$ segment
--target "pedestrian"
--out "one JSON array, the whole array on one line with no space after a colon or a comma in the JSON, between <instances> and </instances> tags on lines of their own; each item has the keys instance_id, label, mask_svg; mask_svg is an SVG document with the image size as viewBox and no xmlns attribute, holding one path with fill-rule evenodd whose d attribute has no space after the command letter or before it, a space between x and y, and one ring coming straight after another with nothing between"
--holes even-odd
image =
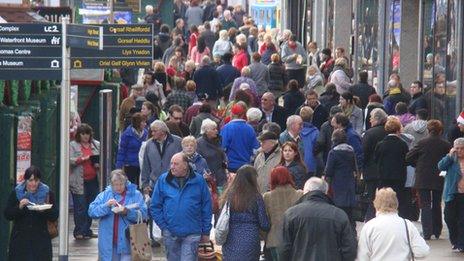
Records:
<instances>
[{"instance_id":1,"label":"pedestrian","mask_svg":"<svg viewBox=\"0 0 464 261\"><path fill-rule=\"evenodd\" d=\"M294 182L294 188L302 190L306 181L309 177L306 167L299 152L298 147L296 143L291 141L286 141L288 142L283 143L281 147L282 155L279 165L285 166L288 170L291 175Z\"/></svg>"},{"instance_id":2,"label":"pedestrian","mask_svg":"<svg viewBox=\"0 0 464 261\"><path fill-rule=\"evenodd\" d=\"M337 113L341 112L341 108L337 106L333 106L335 107L332 107L329 113L329 117L327 121L324 122L321 126L319 134L317 138L316 144L314 150L314 155L318 155L319 161L321 157L322 159L322 166L325 166L327 159L328 154L332 147L331 139L332 135L334 129L331 123L333 118Z\"/></svg>"},{"instance_id":3,"label":"pedestrian","mask_svg":"<svg viewBox=\"0 0 464 261\"><path fill-rule=\"evenodd\" d=\"M369 96L368 101L369 101L366 107L365 114L365 129L366 131L372 127L370 121L371 113L374 109L379 108L385 111L384 105L383 105L381 97L377 94L371 94L373 95Z\"/></svg>"},{"instance_id":4,"label":"pedestrian","mask_svg":"<svg viewBox=\"0 0 464 261\"><path fill-rule=\"evenodd\" d=\"M349 92L344 92L340 97L340 106L345 116L348 117L353 129L360 135L362 134L363 130L363 114L361 109L356 105L353 94Z\"/></svg>"},{"instance_id":5,"label":"pedestrian","mask_svg":"<svg viewBox=\"0 0 464 261\"><path fill-rule=\"evenodd\" d=\"M327 84L329 77L331 74L334 68L334 64L335 60L332 57L332 52L330 48L323 48L319 55L321 64L320 62L319 68L324 77L324 84Z\"/></svg>"},{"instance_id":6,"label":"pedestrian","mask_svg":"<svg viewBox=\"0 0 464 261\"><path fill-rule=\"evenodd\" d=\"M187 24L188 28L191 28L191 26L198 26L202 24L203 22L203 17L204 11L199 5L199 1L197 0L192 0L191 2L190 0L190 5L187 9L185 13L185 17Z\"/></svg>"},{"instance_id":7,"label":"pedestrian","mask_svg":"<svg viewBox=\"0 0 464 261\"><path fill-rule=\"evenodd\" d=\"M443 177L439 177L439 171L437 165L440 160L448 153L451 148L451 144L442 138L443 126L441 122L437 120L429 120L427 126L429 135L425 138L421 140L410 150L406 156L406 161L415 167L415 179L414 188L418 190L419 198L419 205L421 208L421 221L424 239L429 240L433 234L437 239L440 237L442 228L442 214L441 203L443 187Z\"/></svg>"},{"instance_id":8,"label":"pedestrian","mask_svg":"<svg viewBox=\"0 0 464 261\"><path fill-rule=\"evenodd\" d=\"M340 96L336 90L336 88L335 84L331 83L327 83L325 86L325 91L320 95L320 99L319 100L323 106L325 106L328 111L333 107L338 105L339 103L339 98Z\"/></svg>"},{"instance_id":9,"label":"pedestrian","mask_svg":"<svg viewBox=\"0 0 464 261\"><path fill-rule=\"evenodd\" d=\"M395 115L400 121L403 127L404 127L415 120L415 115L410 113L408 110L407 105L406 103L402 102L398 102L395 107Z\"/></svg>"},{"instance_id":10,"label":"pedestrian","mask_svg":"<svg viewBox=\"0 0 464 261\"><path fill-rule=\"evenodd\" d=\"M289 38L287 42L283 44L281 52L282 60L285 65L287 75L289 80L294 79L298 81L298 86L305 86L305 68L303 65L307 63L308 57L306 52L300 42L296 42L297 36L292 34Z\"/></svg>"},{"instance_id":11,"label":"pedestrian","mask_svg":"<svg viewBox=\"0 0 464 261\"><path fill-rule=\"evenodd\" d=\"M354 150L351 146L347 144L347 137L345 131L341 129L336 129L332 135L332 141L333 147L331 151L329 152L325 169L325 178L332 190L332 199L335 205L344 211L347 215L354 231L356 231L356 224L353 218L352 210L356 203L355 194L355 178L354 173L357 172L357 165Z\"/></svg>"},{"instance_id":12,"label":"pedestrian","mask_svg":"<svg viewBox=\"0 0 464 261\"><path fill-rule=\"evenodd\" d=\"M209 48L206 44L205 37L201 35L197 38L197 43L191 50L190 57L189 55L190 60L193 60L197 66L201 64L205 56L211 56L211 52Z\"/></svg>"},{"instance_id":13,"label":"pedestrian","mask_svg":"<svg viewBox=\"0 0 464 261\"><path fill-rule=\"evenodd\" d=\"M427 106L424 94L423 93L423 86L422 82L418 81L414 81L410 86L409 90L411 97L411 101L410 101L408 109L411 114L416 115L417 111L420 109L427 109Z\"/></svg>"},{"instance_id":14,"label":"pedestrian","mask_svg":"<svg viewBox=\"0 0 464 261\"><path fill-rule=\"evenodd\" d=\"M189 261L197 260L198 243L202 242L206 243L209 242L209 236L211 228L212 210L211 196L206 182L202 175L198 174L189 166L187 156L181 152L173 155L170 161L171 165L169 170L161 175L155 185L152 196L152 201L150 207L150 214L161 230L164 238L164 242L166 250L166 256L168 261L184 260Z\"/></svg>"},{"instance_id":15,"label":"pedestrian","mask_svg":"<svg viewBox=\"0 0 464 261\"><path fill-rule=\"evenodd\" d=\"M148 135L148 131L146 128L146 120L142 113L135 113L132 117L132 123L122 134L120 140L117 154L116 167L118 169L123 169L130 182L139 186L140 168L138 158L138 153L139 153L142 142L146 140Z\"/></svg>"},{"instance_id":16,"label":"pedestrian","mask_svg":"<svg viewBox=\"0 0 464 261\"><path fill-rule=\"evenodd\" d=\"M226 30L221 30L219 33L219 39L215 41L212 51L213 56L219 55L222 56L227 53L232 53L232 44L229 40L229 38L228 34Z\"/></svg>"},{"instance_id":17,"label":"pedestrian","mask_svg":"<svg viewBox=\"0 0 464 261\"><path fill-rule=\"evenodd\" d=\"M260 131L260 126L261 128L260 122L262 118L262 111L258 108L252 107L248 109L246 114L247 122L250 126L252 126L255 131L256 135L259 135Z\"/></svg>"},{"instance_id":18,"label":"pedestrian","mask_svg":"<svg viewBox=\"0 0 464 261\"><path fill-rule=\"evenodd\" d=\"M212 114L212 110L210 105L209 103L205 103L200 106L198 115L194 116L191 122L189 127L191 135L192 135L197 138L200 137L201 133L201 126L202 122L206 119L210 119L217 122L217 118Z\"/></svg>"},{"instance_id":19,"label":"pedestrian","mask_svg":"<svg viewBox=\"0 0 464 261\"><path fill-rule=\"evenodd\" d=\"M365 220L366 222L375 217L375 210L373 205L373 201L375 197L375 192L377 189L380 176L379 175L379 170L375 161L374 154L377 144L384 139L387 135L385 128L385 124L387 120L387 115L384 110L378 108L374 108L370 113L370 124L373 126L365 132L362 138L362 144L365 157L364 158L364 169L363 176L365 183L365 191L367 198L369 201L366 213Z\"/></svg>"},{"instance_id":20,"label":"pedestrian","mask_svg":"<svg viewBox=\"0 0 464 261\"><path fill-rule=\"evenodd\" d=\"M388 87L387 94L383 101L384 107L388 115L394 115L395 113L395 107L398 102L403 102L407 104L409 104L410 99L411 99L410 95L405 92L401 86L401 83L398 81L393 79L388 82Z\"/></svg>"},{"instance_id":21,"label":"pedestrian","mask_svg":"<svg viewBox=\"0 0 464 261\"><path fill-rule=\"evenodd\" d=\"M182 151L187 158L188 158L188 162L190 166L194 172L203 176L209 175L212 173L211 172L206 161L197 151L197 142L194 136L187 136L183 138L181 143L182 147Z\"/></svg>"},{"instance_id":22,"label":"pedestrian","mask_svg":"<svg viewBox=\"0 0 464 261\"><path fill-rule=\"evenodd\" d=\"M319 100L319 96L317 92L314 90L309 89L305 93L305 100L303 104L296 110L295 114L299 115L300 113L301 108L305 106L309 106L313 111L313 113L312 124L319 129L321 129L322 124L327 121L329 117L329 111L325 108L327 107L323 106Z\"/></svg>"},{"instance_id":23,"label":"pedestrian","mask_svg":"<svg viewBox=\"0 0 464 261\"><path fill-rule=\"evenodd\" d=\"M347 76L346 71L348 67L347 60L344 58L337 58L335 61L334 67L332 72L329 77L329 82L335 84L337 92L341 95L346 92L348 92L351 85L351 81L349 77Z\"/></svg>"},{"instance_id":24,"label":"pedestrian","mask_svg":"<svg viewBox=\"0 0 464 261\"><path fill-rule=\"evenodd\" d=\"M135 184L130 183L122 170L118 169L111 172L110 181L110 185L105 188L90 205L88 212L89 216L94 219L99 219L98 250L99 260L104 261L110 261L121 260L119 261L131 260L131 247L129 238L125 234L130 224L137 223L139 218L147 219L147 207L141 193ZM129 205L134 206L129 209Z\"/></svg>"},{"instance_id":25,"label":"pedestrian","mask_svg":"<svg viewBox=\"0 0 464 261\"><path fill-rule=\"evenodd\" d=\"M451 245L453 250L457 250L464 253L464 181L462 178L462 166L464 163L464 138L457 138L454 142L453 147L446 156L443 157L438 164L438 169L441 171L446 171L443 194L443 199L445 203L444 218L448 228Z\"/></svg>"},{"instance_id":26,"label":"pedestrian","mask_svg":"<svg viewBox=\"0 0 464 261\"><path fill-rule=\"evenodd\" d=\"M55 222L58 218L59 213L56 204L54 194L46 184L41 181L42 175L39 169L35 166L31 166L24 172L24 180L16 186L9 196L3 213L6 220L14 222L10 235L8 253L8 260L52 260L52 244L49 232L47 228L47 222ZM41 211L29 209L28 206L35 205L41 205L43 204L51 204L51 208Z\"/></svg>"},{"instance_id":27,"label":"pedestrian","mask_svg":"<svg viewBox=\"0 0 464 261\"><path fill-rule=\"evenodd\" d=\"M269 191L269 176L271 171L274 167L278 166L281 158L281 149L279 145L278 139L278 135L273 132L268 131L262 133L258 138L260 143L260 147L256 156L254 163L254 167L258 175L258 186L260 194L264 194L265 192Z\"/></svg>"},{"instance_id":28,"label":"pedestrian","mask_svg":"<svg viewBox=\"0 0 464 261\"><path fill-rule=\"evenodd\" d=\"M413 143L412 141L411 147L413 147L421 140L427 137L429 134L427 127L427 121L428 113L426 109L417 109L416 111L416 115L415 120L405 126L403 130L403 133L409 134L413 136L414 138Z\"/></svg>"},{"instance_id":29,"label":"pedestrian","mask_svg":"<svg viewBox=\"0 0 464 261\"><path fill-rule=\"evenodd\" d=\"M278 97L284 90L285 85L287 81L287 75L285 70L285 66L282 63L279 54L275 53L270 56L270 60L271 62L267 65L268 67L270 77L269 80L269 90L272 92Z\"/></svg>"},{"instance_id":30,"label":"pedestrian","mask_svg":"<svg viewBox=\"0 0 464 261\"><path fill-rule=\"evenodd\" d=\"M225 124L221 131L222 142L222 146L226 154L229 161L228 169L232 172L235 172L242 166L250 163L251 157L254 153L254 150L258 149L259 145L253 128L243 119L246 113L246 107L245 103L240 101L232 106L231 113L231 120L229 123Z\"/></svg>"},{"instance_id":31,"label":"pedestrian","mask_svg":"<svg viewBox=\"0 0 464 261\"><path fill-rule=\"evenodd\" d=\"M344 211L334 206L331 199L327 196L328 188L328 184L323 180L316 177L311 177L305 184L304 191L305 195L292 207L287 210L284 215L283 228L283 242L280 254L280 260L314 261L325 260L344 260L351 261L355 260L357 248L354 232L351 227L347 216Z\"/></svg>"},{"instance_id":32,"label":"pedestrian","mask_svg":"<svg viewBox=\"0 0 464 261\"><path fill-rule=\"evenodd\" d=\"M287 167L281 166L277 166L270 172L270 191L264 193L263 197L271 228L270 229L266 236L266 253L270 260L278 261L278 249L283 243L282 233L281 232L283 228L283 218L285 211L296 203L296 201L300 199L303 194L303 190L297 190L295 187L292 176Z\"/></svg>"},{"instance_id":33,"label":"pedestrian","mask_svg":"<svg viewBox=\"0 0 464 261\"><path fill-rule=\"evenodd\" d=\"M405 159L409 149L405 141L400 137L401 131L401 123L396 117L392 116L387 118L385 125L385 129L387 136L377 144L374 154L374 161L376 162L379 173L379 181L378 188L390 187L395 191L398 198L399 206L399 215L402 217L406 217L407 213L407 198L405 188L406 177L407 177L406 163Z\"/></svg>"},{"instance_id":34,"label":"pedestrian","mask_svg":"<svg viewBox=\"0 0 464 261\"><path fill-rule=\"evenodd\" d=\"M93 202L99 191L98 177L99 167L100 144L97 140L93 139L93 130L89 125L84 123L79 126L76 132L76 139L70 143L70 166L69 187L73 201L73 213L75 226L73 232L74 238L79 240L93 238L97 236L91 230L92 219L87 215L89 204Z\"/></svg>"},{"instance_id":35,"label":"pedestrian","mask_svg":"<svg viewBox=\"0 0 464 261\"><path fill-rule=\"evenodd\" d=\"M315 64L313 64L308 67L306 77L306 82L305 91L311 90L316 91L317 95L321 95L323 92L325 88L324 87L324 81L323 76L319 70L318 66Z\"/></svg>"},{"instance_id":36,"label":"pedestrian","mask_svg":"<svg viewBox=\"0 0 464 261\"><path fill-rule=\"evenodd\" d=\"M303 125L301 130L300 135L303 145L303 160L307 169L309 176L313 176L317 174L316 173L320 164L314 153L315 148L317 143L317 138L319 134L319 131L312 123L314 112L309 106L304 106L300 111L300 116L303 121Z\"/></svg>"},{"instance_id":37,"label":"pedestrian","mask_svg":"<svg viewBox=\"0 0 464 261\"><path fill-rule=\"evenodd\" d=\"M262 63L261 60L261 56L258 52L254 52L251 58L251 62L249 66L251 73L251 77L256 84L258 95L262 95L263 94L269 90L270 77L270 73L267 66Z\"/></svg>"},{"instance_id":38,"label":"pedestrian","mask_svg":"<svg viewBox=\"0 0 464 261\"><path fill-rule=\"evenodd\" d=\"M258 190L257 173L253 167L249 165L244 165L237 170L235 177L222 196L221 202L223 207L227 203L230 211L229 224L229 229L226 240L222 247L223 255L224 260L237 261L247 261L258 260L261 252L260 238L259 234L260 230L269 231L270 225L266 212L264 201Z\"/></svg>"},{"instance_id":39,"label":"pedestrian","mask_svg":"<svg viewBox=\"0 0 464 261\"><path fill-rule=\"evenodd\" d=\"M298 84L299 83L295 80L290 80L287 85L287 90L282 96L283 102L283 106L288 113L292 114L305 102L305 98L303 94L300 90Z\"/></svg>"},{"instance_id":40,"label":"pedestrian","mask_svg":"<svg viewBox=\"0 0 464 261\"><path fill-rule=\"evenodd\" d=\"M426 257L429 252L429 247L419 233L416 227L411 221L401 218L398 214L398 201L395 191L390 188L382 188L376 192L374 203L377 215L376 217L365 224L361 231L359 240L357 260L361 261L380 260L400 260L404 261L417 259Z\"/></svg>"},{"instance_id":41,"label":"pedestrian","mask_svg":"<svg viewBox=\"0 0 464 261\"><path fill-rule=\"evenodd\" d=\"M221 138L218 133L217 123L209 119L205 119L202 123L201 128L201 136L197 140L197 152L204 157L213 176L216 182L218 188L218 192L222 193L227 181L226 166L227 168L227 157L221 145Z\"/></svg>"},{"instance_id":42,"label":"pedestrian","mask_svg":"<svg viewBox=\"0 0 464 261\"><path fill-rule=\"evenodd\" d=\"M301 155L305 154L304 153L304 146L300 134L303 127L303 122L302 118L298 115L292 115L287 118L286 123L287 128L280 134L279 139L280 144L283 144L288 141L291 141L297 144Z\"/></svg>"},{"instance_id":43,"label":"pedestrian","mask_svg":"<svg viewBox=\"0 0 464 261\"><path fill-rule=\"evenodd\" d=\"M358 164L358 169L363 170L364 154L362 147L362 142L361 137L353 128L349 120L349 118L342 113L336 113L331 120L331 124L334 130L339 129L343 129L347 135L347 140L349 145L353 148L356 155L356 159Z\"/></svg>"},{"instance_id":44,"label":"pedestrian","mask_svg":"<svg viewBox=\"0 0 464 261\"><path fill-rule=\"evenodd\" d=\"M155 120L150 126L152 137L146 144L143 156L143 162L141 174L142 187L144 194L151 194L152 189L160 175L168 170L170 164L170 160L173 155L181 151L182 151L181 142L181 137L171 134L165 123L159 120Z\"/></svg>"},{"instance_id":45,"label":"pedestrian","mask_svg":"<svg viewBox=\"0 0 464 261\"><path fill-rule=\"evenodd\" d=\"M130 118L132 115L131 111L136 105L136 101L139 97L143 97L143 85L135 84L131 86L130 96L126 98L122 101L120 106L119 109L118 122L119 120L119 130L120 132L124 131L126 127L130 124Z\"/></svg>"},{"instance_id":46,"label":"pedestrian","mask_svg":"<svg viewBox=\"0 0 464 261\"><path fill-rule=\"evenodd\" d=\"M187 94L186 89L186 80L180 77L175 77L174 83L174 89L168 95L165 102L163 107L165 111L169 111L170 107L174 105L176 106L180 106L183 110L184 111L189 107L191 106L193 102L189 95Z\"/></svg>"},{"instance_id":47,"label":"pedestrian","mask_svg":"<svg viewBox=\"0 0 464 261\"><path fill-rule=\"evenodd\" d=\"M193 75L193 79L197 85L196 92L197 94L202 93L206 93L210 100L218 100L222 95L222 82L218 73L215 68L211 64L211 60L209 56L204 56L201 61L201 67L197 69Z\"/></svg>"},{"instance_id":48,"label":"pedestrian","mask_svg":"<svg viewBox=\"0 0 464 261\"><path fill-rule=\"evenodd\" d=\"M169 107L169 116L166 120L165 123L168 128L170 133L178 136L183 138L189 135L190 135L189 125L188 127L183 121L184 108L183 110L183 108L175 104Z\"/></svg>"},{"instance_id":49,"label":"pedestrian","mask_svg":"<svg viewBox=\"0 0 464 261\"><path fill-rule=\"evenodd\" d=\"M376 94L376 91L373 86L371 86L368 82L368 72L366 71L362 71L358 73L359 77L359 82L356 84L352 85L349 89L349 90L353 95L358 97L360 100L360 104L361 102L360 109L365 110L369 101L370 100L368 100L371 95Z\"/></svg>"},{"instance_id":50,"label":"pedestrian","mask_svg":"<svg viewBox=\"0 0 464 261\"><path fill-rule=\"evenodd\" d=\"M276 102L276 98L272 92L267 92L262 95L261 100L261 109L263 113L262 122L273 122L278 123L282 130L283 129L285 128L287 116L287 112L285 108L281 106L279 106Z\"/></svg>"}]
</instances>

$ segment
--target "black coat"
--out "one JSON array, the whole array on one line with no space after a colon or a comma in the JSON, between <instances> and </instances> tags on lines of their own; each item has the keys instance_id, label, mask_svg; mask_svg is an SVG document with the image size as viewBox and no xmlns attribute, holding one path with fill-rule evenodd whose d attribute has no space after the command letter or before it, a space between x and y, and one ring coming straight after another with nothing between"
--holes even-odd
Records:
<instances>
[{"instance_id":1,"label":"black coat","mask_svg":"<svg viewBox=\"0 0 464 261\"><path fill-rule=\"evenodd\" d=\"M204 157L207 162L208 166L215 177L217 186L222 186L226 184L227 178L226 173L227 157L220 143L219 139L213 141L209 139L204 135L197 139L197 152Z\"/></svg>"},{"instance_id":2,"label":"black coat","mask_svg":"<svg viewBox=\"0 0 464 261\"><path fill-rule=\"evenodd\" d=\"M355 96L359 97L359 98L361 102L361 109L365 109L368 103L368 100L369 96L376 93L375 88L370 85L367 83L363 83L359 83L354 85L349 88L349 91Z\"/></svg>"},{"instance_id":3,"label":"black coat","mask_svg":"<svg viewBox=\"0 0 464 261\"><path fill-rule=\"evenodd\" d=\"M408 145L402 139L395 135L387 135L384 139L377 144L374 155L374 161L376 162L378 170L380 180L396 181L401 182L405 182L407 174L406 163L405 159L408 152Z\"/></svg>"},{"instance_id":4,"label":"black coat","mask_svg":"<svg viewBox=\"0 0 464 261\"><path fill-rule=\"evenodd\" d=\"M364 171L363 176L365 180L378 180L379 176L377 165L374 159L374 155L375 149L378 143L384 139L387 135L387 134L384 128L384 123L373 127L367 130L364 134L362 139L364 156Z\"/></svg>"},{"instance_id":5,"label":"black coat","mask_svg":"<svg viewBox=\"0 0 464 261\"><path fill-rule=\"evenodd\" d=\"M52 245L47 226L47 221L55 221L58 217L58 211L54 199L54 195L51 191L49 195L50 199L49 202L54 205L51 209L41 212L35 211L31 211L25 207L23 209L19 209L19 202L16 195L16 191L14 189L10 194L6 207L4 211L4 215L7 220L13 221L13 227L10 238L8 255L10 260L15 261L28 260L32 257L34 260L41 261L45 261L52 260Z\"/></svg>"},{"instance_id":6,"label":"black coat","mask_svg":"<svg viewBox=\"0 0 464 261\"><path fill-rule=\"evenodd\" d=\"M337 106L339 103L339 97L338 93L336 93L332 95L325 92L323 93L322 93L319 99L319 100L323 106L328 110L326 111L330 111L330 110L333 106Z\"/></svg>"},{"instance_id":7,"label":"black coat","mask_svg":"<svg viewBox=\"0 0 464 261\"><path fill-rule=\"evenodd\" d=\"M327 109L321 104L320 104L315 107L317 108L313 108L313 115L312 124L320 130L323 123L327 121L329 117L329 113ZM303 106L310 106L308 105L304 104L300 106L295 112L296 115L299 115L300 111Z\"/></svg>"},{"instance_id":8,"label":"black coat","mask_svg":"<svg viewBox=\"0 0 464 261\"><path fill-rule=\"evenodd\" d=\"M274 122L278 124L281 128L282 131L286 129L286 124L287 114L286 109L280 106L276 105L274 107L274 110L272 114L272 122ZM262 114L261 122L266 122L266 117L264 111L262 111L263 116Z\"/></svg>"},{"instance_id":9,"label":"black coat","mask_svg":"<svg viewBox=\"0 0 464 261\"><path fill-rule=\"evenodd\" d=\"M448 141L452 144L456 138L464 137L464 133L460 131L460 130L457 124L455 124L448 130L448 136L447 134Z\"/></svg>"},{"instance_id":10,"label":"black coat","mask_svg":"<svg viewBox=\"0 0 464 261\"><path fill-rule=\"evenodd\" d=\"M322 154L322 159L324 164L323 165L326 163L328 154L331 149L332 145L331 138L333 132L333 128L330 123L330 121L326 121L326 122L322 124L317 140L316 145L314 150L315 154L323 153Z\"/></svg>"},{"instance_id":11,"label":"black coat","mask_svg":"<svg viewBox=\"0 0 464 261\"><path fill-rule=\"evenodd\" d=\"M429 136L417 142L416 146L409 151L406 157L407 163L415 167L415 182L414 187L417 189L424 189L443 190L443 186L444 178L439 176L440 172L437 167L438 163L449 151L452 147L450 143L438 136Z\"/></svg>"},{"instance_id":12,"label":"black coat","mask_svg":"<svg viewBox=\"0 0 464 261\"><path fill-rule=\"evenodd\" d=\"M422 92L421 92L414 95L411 100L408 108L409 112L414 115L416 114L417 110L422 109L427 109L427 104L425 98L425 97Z\"/></svg>"},{"instance_id":13,"label":"black coat","mask_svg":"<svg viewBox=\"0 0 464 261\"><path fill-rule=\"evenodd\" d=\"M324 194L320 191L313 191L303 196L296 205L288 209L284 214L283 229L283 246L280 252L281 260L304 261L316 261L325 260L330 261L347 260L345 261L355 260L357 253L357 243L347 215L344 211L334 206L331 200Z\"/></svg>"},{"instance_id":14,"label":"black coat","mask_svg":"<svg viewBox=\"0 0 464 261\"><path fill-rule=\"evenodd\" d=\"M305 98L304 96L299 90L293 91L290 90L283 94L284 108L285 108L287 112L293 112L297 110L297 108L301 108L300 106L305 102Z\"/></svg>"}]
</instances>

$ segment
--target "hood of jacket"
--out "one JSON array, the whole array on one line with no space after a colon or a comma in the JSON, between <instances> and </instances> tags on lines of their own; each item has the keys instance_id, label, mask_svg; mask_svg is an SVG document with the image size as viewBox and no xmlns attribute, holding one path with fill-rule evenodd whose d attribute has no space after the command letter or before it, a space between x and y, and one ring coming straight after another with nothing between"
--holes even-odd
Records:
<instances>
[{"instance_id":1,"label":"hood of jacket","mask_svg":"<svg viewBox=\"0 0 464 261\"><path fill-rule=\"evenodd\" d=\"M345 151L349 151L354 152L354 149L349 144L345 143L341 143L333 147L333 150Z\"/></svg>"},{"instance_id":2,"label":"hood of jacket","mask_svg":"<svg viewBox=\"0 0 464 261\"><path fill-rule=\"evenodd\" d=\"M318 130L312 123L304 122L303 125L303 127L300 134L302 136L308 136L312 134L315 134Z\"/></svg>"},{"instance_id":3,"label":"hood of jacket","mask_svg":"<svg viewBox=\"0 0 464 261\"><path fill-rule=\"evenodd\" d=\"M417 133L423 134L427 129L427 121L423 120L415 120L410 123L410 124L413 130Z\"/></svg>"}]
</instances>

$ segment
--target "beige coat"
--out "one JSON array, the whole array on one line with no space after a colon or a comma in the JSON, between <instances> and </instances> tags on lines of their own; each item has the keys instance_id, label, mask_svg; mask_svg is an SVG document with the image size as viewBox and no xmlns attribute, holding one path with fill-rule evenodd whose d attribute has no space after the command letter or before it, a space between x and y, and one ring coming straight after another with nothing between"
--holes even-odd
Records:
<instances>
[{"instance_id":1,"label":"beige coat","mask_svg":"<svg viewBox=\"0 0 464 261\"><path fill-rule=\"evenodd\" d=\"M278 166L281 158L281 148L277 147L274 151L266 160L263 151L259 152L255 159L254 166L258 174L258 180L257 178L258 183L259 191L262 194L270 190L269 186L270 180L270 173L274 167Z\"/></svg>"},{"instance_id":2,"label":"beige coat","mask_svg":"<svg viewBox=\"0 0 464 261\"><path fill-rule=\"evenodd\" d=\"M294 189L290 184L285 186L277 186L274 190L264 193L264 196L263 196L268 217L271 224L271 228L266 237L266 247L268 248L281 246L283 239L283 219L285 211L289 208L294 205L297 200L303 195L303 191Z\"/></svg>"}]
</instances>

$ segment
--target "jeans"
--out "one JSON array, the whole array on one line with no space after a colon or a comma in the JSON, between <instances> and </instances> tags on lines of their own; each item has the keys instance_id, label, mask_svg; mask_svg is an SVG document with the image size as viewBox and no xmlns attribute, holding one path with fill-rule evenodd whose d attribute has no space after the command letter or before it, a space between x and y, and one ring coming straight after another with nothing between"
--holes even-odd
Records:
<instances>
[{"instance_id":1,"label":"jeans","mask_svg":"<svg viewBox=\"0 0 464 261\"><path fill-rule=\"evenodd\" d=\"M458 248L464 249L464 193L457 193L452 201L445 202L445 208L444 213L445 221L448 227L450 237L450 241L452 245L456 246Z\"/></svg>"},{"instance_id":2,"label":"jeans","mask_svg":"<svg viewBox=\"0 0 464 261\"><path fill-rule=\"evenodd\" d=\"M118 254L117 251L117 246L113 246L112 259L110 260L115 261L131 261L132 257L131 258L131 254Z\"/></svg>"},{"instance_id":3,"label":"jeans","mask_svg":"<svg viewBox=\"0 0 464 261\"><path fill-rule=\"evenodd\" d=\"M169 261L197 261L198 246L202 235L190 235L182 237L178 237L173 235L167 230L163 230L163 234L166 251L167 259Z\"/></svg>"},{"instance_id":4,"label":"jeans","mask_svg":"<svg viewBox=\"0 0 464 261\"><path fill-rule=\"evenodd\" d=\"M419 204L421 211L421 221L424 238L428 238L432 235L439 237L441 233L443 225L442 223L441 204L442 192L437 190L423 189L419 189Z\"/></svg>"},{"instance_id":5,"label":"jeans","mask_svg":"<svg viewBox=\"0 0 464 261\"><path fill-rule=\"evenodd\" d=\"M92 232L90 228L92 223L92 219L88 215L88 208L91 202L93 202L99 191L97 178L88 181L84 181L84 195L71 193L72 195L74 210L73 212L75 225L73 233L74 236L82 235L83 236L88 236L92 234Z\"/></svg>"}]
</instances>

